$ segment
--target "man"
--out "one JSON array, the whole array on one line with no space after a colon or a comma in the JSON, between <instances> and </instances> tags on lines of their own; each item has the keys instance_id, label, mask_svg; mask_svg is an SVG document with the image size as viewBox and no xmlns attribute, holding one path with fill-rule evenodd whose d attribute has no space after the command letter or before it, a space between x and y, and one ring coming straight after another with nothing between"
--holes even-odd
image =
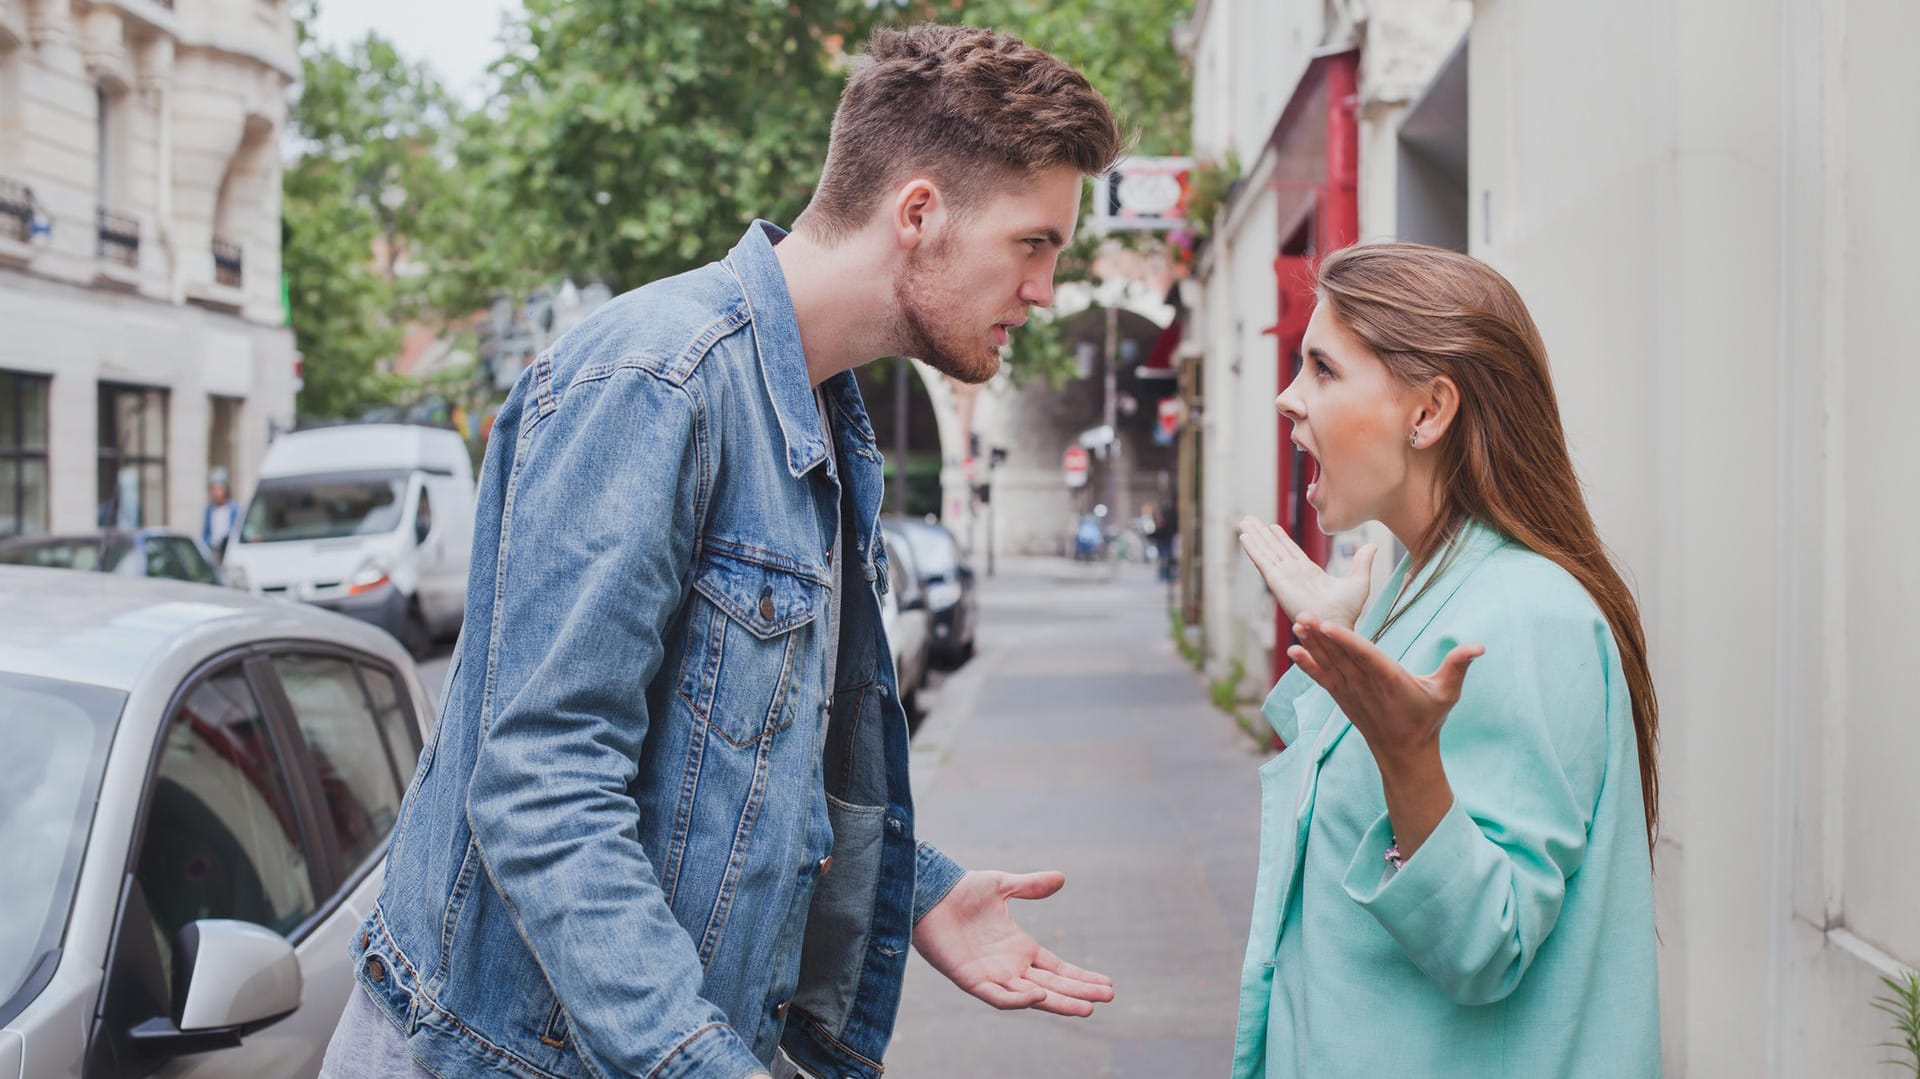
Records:
<instances>
[{"instance_id":1,"label":"man","mask_svg":"<svg viewBox=\"0 0 1920 1079\"><path fill-rule=\"evenodd\" d=\"M1083 177L1107 169L1120 145L1109 107L1078 73L1015 39L976 29L929 26L878 33L837 108L823 177L791 236L758 221L724 260L610 302L524 372L497 417L483 471L466 621L443 712L399 817L380 900L351 948L360 986L331 1044L326 1075L389 1072L736 1079L769 1074L875 1079L892 1030L908 943L967 992L994 1006L1084 1016L1112 996L1111 981L1053 957L1010 919L1007 900L1052 895L1062 875L968 872L914 837L905 722L878 611L888 574L877 522L882 493L880 458L851 370L878 357L907 353L970 383L992 377L1009 330L1051 299L1054 263L1075 226Z\"/></svg>"},{"instance_id":2,"label":"man","mask_svg":"<svg viewBox=\"0 0 1920 1079\"><path fill-rule=\"evenodd\" d=\"M209 473L209 502L203 514L202 541L217 563L223 560L225 544L237 523L238 506L230 500L229 480L226 468L216 466Z\"/></svg>"}]
</instances>

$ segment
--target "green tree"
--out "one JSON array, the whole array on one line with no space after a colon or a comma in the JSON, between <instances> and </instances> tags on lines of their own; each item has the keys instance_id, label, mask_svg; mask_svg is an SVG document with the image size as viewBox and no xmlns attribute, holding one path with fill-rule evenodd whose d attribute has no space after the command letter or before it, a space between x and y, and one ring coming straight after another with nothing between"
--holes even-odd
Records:
<instances>
[{"instance_id":1,"label":"green tree","mask_svg":"<svg viewBox=\"0 0 1920 1079\"><path fill-rule=\"evenodd\" d=\"M343 50L328 49L305 32L314 8L310 0L301 11L302 89L292 113L293 141L299 155L286 171L284 186L284 261L289 279L290 319L305 360L305 383L297 405L305 416L341 416L412 393L412 381L382 372L398 347L401 323L463 314L479 306L503 274L489 230L481 226L486 192L469 180L459 138L469 121L428 69L404 58L390 43L372 33Z\"/></svg>"},{"instance_id":2,"label":"green tree","mask_svg":"<svg viewBox=\"0 0 1920 1079\"><path fill-rule=\"evenodd\" d=\"M734 0L526 0L493 71L497 87L486 108L463 121L458 173L469 182L461 199L432 202L452 222L444 232L485 239L485 252L443 253L433 269L452 295L479 296L478 283L513 286L556 277L601 278L618 291L692 268L726 250L754 216L790 223L809 200L825 155L832 113L849 59L876 25L902 25L932 18L981 24L1014 33L1080 67L1115 104L1143 153L1178 152L1186 143L1189 91L1183 63L1171 46L1170 31L1186 11L1186 0L810 0L744 4ZM1056 329L1035 321L1016 350L1015 370L1060 379L1073 365ZM1090 237L1068 254L1062 279L1083 278L1094 245Z\"/></svg>"},{"instance_id":3,"label":"green tree","mask_svg":"<svg viewBox=\"0 0 1920 1079\"><path fill-rule=\"evenodd\" d=\"M491 177L515 209L509 230L524 263L552 274L597 275L619 290L695 267L726 250L755 216L789 222L805 204L818 177L833 109L845 74L839 59L843 44L858 41L892 9L852 0L811 0L743 4L735 0L530 0L499 63Z\"/></svg>"}]
</instances>

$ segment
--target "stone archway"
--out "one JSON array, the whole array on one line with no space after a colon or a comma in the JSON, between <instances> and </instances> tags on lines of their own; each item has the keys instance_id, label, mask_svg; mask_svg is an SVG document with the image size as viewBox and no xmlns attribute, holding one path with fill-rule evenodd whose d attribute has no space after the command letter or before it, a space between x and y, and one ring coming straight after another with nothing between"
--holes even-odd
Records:
<instances>
[{"instance_id":1,"label":"stone archway","mask_svg":"<svg viewBox=\"0 0 1920 1079\"><path fill-rule=\"evenodd\" d=\"M1076 490L1066 487L1060 461L1066 448L1081 441L1082 433L1103 425L1105 406L1104 357L1106 346L1108 307L1088 304L1062 317L1069 349L1091 344L1094 358L1078 376L1055 388L1039 382L1016 389L1004 374L980 393L971 418L984 455L997 447L1005 450L1005 461L992 477L994 506L991 538L983 521L968 522L976 545L992 541L1000 553L1048 555L1064 553L1076 517L1111 499L1106 518L1118 527L1135 517L1147 501L1171 504L1176 455L1172 446L1154 440L1158 400L1176 393L1175 379L1144 376L1139 372L1172 316L1168 309L1122 301L1115 304L1116 397L1115 449L1110 457L1094 459L1087 486Z\"/></svg>"}]
</instances>

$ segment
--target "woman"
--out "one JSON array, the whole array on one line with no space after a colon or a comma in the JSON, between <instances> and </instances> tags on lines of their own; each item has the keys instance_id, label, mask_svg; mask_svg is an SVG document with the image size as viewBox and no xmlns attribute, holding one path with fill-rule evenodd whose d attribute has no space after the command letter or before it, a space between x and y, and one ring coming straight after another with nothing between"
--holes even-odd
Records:
<instances>
[{"instance_id":1,"label":"woman","mask_svg":"<svg viewBox=\"0 0 1920 1079\"><path fill-rule=\"evenodd\" d=\"M1276 401L1317 473L1306 494L1328 533L1380 520L1410 552L1372 605L1365 604L1372 549L1363 550L1351 574L1334 579L1306 558L1281 529L1245 520L1240 541L1293 625L1292 668L1270 694L1263 711L1289 749L1263 767L1263 843L1236 1047L1236 1077L1597 1077L1631 1079L1660 1072L1650 847L1657 817L1654 763L1658 715L1636 603L1599 542L1571 464L1538 331L1511 284L1481 262L1449 251L1394 243L1347 248L1322 263L1301 373Z\"/></svg>"}]
</instances>

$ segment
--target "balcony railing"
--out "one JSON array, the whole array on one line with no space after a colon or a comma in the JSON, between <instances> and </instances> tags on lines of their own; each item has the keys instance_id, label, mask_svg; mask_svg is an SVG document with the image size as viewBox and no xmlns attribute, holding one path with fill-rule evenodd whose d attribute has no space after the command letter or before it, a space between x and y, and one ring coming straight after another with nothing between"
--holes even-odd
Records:
<instances>
[{"instance_id":1,"label":"balcony railing","mask_svg":"<svg viewBox=\"0 0 1920 1079\"><path fill-rule=\"evenodd\" d=\"M212 242L211 248L213 259L215 282L223 287L240 288L243 281L243 257L240 245L215 238Z\"/></svg>"},{"instance_id":2,"label":"balcony railing","mask_svg":"<svg viewBox=\"0 0 1920 1079\"><path fill-rule=\"evenodd\" d=\"M98 258L130 268L137 268L140 243L140 227L137 219L127 215L113 213L103 206L98 211Z\"/></svg>"},{"instance_id":3,"label":"balcony railing","mask_svg":"<svg viewBox=\"0 0 1920 1079\"><path fill-rule=\"evenodd\" d=\"M0 237L24 243L31 239L35 212L35 200L31 188L20 182L0 178Z\"/></svg>"}]
</instances>

